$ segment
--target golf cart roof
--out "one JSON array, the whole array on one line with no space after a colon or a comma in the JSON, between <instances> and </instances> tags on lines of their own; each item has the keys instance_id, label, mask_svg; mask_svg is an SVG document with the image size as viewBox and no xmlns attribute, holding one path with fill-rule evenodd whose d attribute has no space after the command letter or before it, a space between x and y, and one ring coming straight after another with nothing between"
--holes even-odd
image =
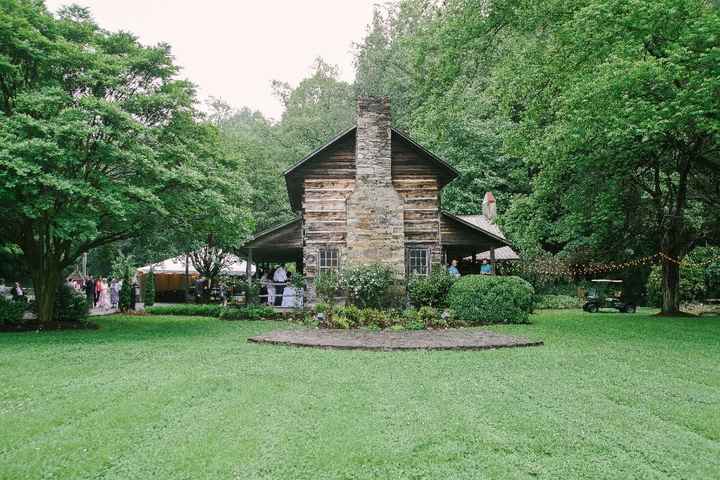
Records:
<instances>
[{"instance_id":1,"label":"golf cart roof","mask_svg":"<svg viewBox=\"0 0 720 480\"><path fill-rule=\"evenodd\" d=\"M607 283L623 283L623 280L604 279L593 279L592 282Z\"/></svg>"}]
</instances>

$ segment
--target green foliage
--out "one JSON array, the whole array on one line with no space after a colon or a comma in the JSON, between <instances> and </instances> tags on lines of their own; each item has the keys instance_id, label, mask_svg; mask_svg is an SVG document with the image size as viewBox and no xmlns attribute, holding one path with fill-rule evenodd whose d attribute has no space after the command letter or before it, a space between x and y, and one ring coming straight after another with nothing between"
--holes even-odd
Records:
<instances>
[{"instance_id":1,"label":"green foliage","mask_svg":"<svg viewBox=\"0 0 720 480\"><path fill-rule=\"evenodd\" d=\"M23 302L20 302L5 298L4 296L0 295L0 325L17 325L24 322L23 317L27 304Z\"/></svg>"},{"instance_id":2,"label":"green foliage","mask_svg":"<svg viewBox=\"0 0 720 480\"><path fill-rule=\"evenodd\" d=\"M449 274L445 268L435 268L429 276L415 276L409 281L407 290L412 304L416 306L422 306L441 307L446 306L448 293L456 278Z\"/></svg>"},{"instance_id":3,"label":"green foliage","mask_svg":"<svg viewBox=\"0 0 720 480\"><path fill-rule=\"evenodd\" d=\"M119 294L119 302L118 307L121 312L126 312L130 309L132 296L132 285L131 276L126 274L123 278L122 285Z\"/></svg>"},{"instance_id":4,"label":"green foliage","mask_svg":"<svg viewBox=\"0 0 720 480\"><path fill-rule=\"evenodd\" d=\"M87 319L89 311L89 307L86 296L64 283L58 287L58 291L55 297L54 322L81 322Z\"/></svg>"},{"instance_id":5,"label":"green foliage","mask_svg":"<svg viewBox=\"0 0 720 480\"><path fill-rule=\"evenodd\" d=\"M533 306L533 287L526 281L518 277L513 277L485 275L469 275L460 278L450 290L448 300L458 319L473 325L487 323L527 323Z\"/></svg>"},{"instance_id":6,"label":"green foliage","mask_svg":"<svg viewBox=\"0 0 720 480\"><path fill-rule=\"evenodd\" d=\"M343 317L346 321L348 325L348 328L354 328L365 324L363 310L354 305L348 305L346 306L337 308L335 311L335 315Z\"/></svg>"},{"instance_id":7,"label":"green foliage","mask_svg":"<svg viewBox=\"0 0 720 480\"><path fill-rule=\"evenodd\" d=\"M224 307L220 305L200 304L180 304L178 305L156 306L145 308L145 312L152 315L166 315L218 317L229 307Z\"/></svg>"},{"instance_id":8,"label":"green foliage","mask_svg":"<svg viewBox=\"0 0 720 480\"><path fill-rule=\"evenodd\" d=\"M718 272L720 272L720 247L699 247L690 252L680 267L680 278L679 293L681 302L701 302L707 298L720 298L720 282L718 282ZM649 305L658 307L662 305L662 267L658 265L652 268L646 284L647 297Z\"/></svg>"},{"instance_id":9,"label":"green foliage","mask_svg":"<svg viewBox=\"0 0 720 480\"><path fill-rule=\"evenodd\" d=\"M135 272L135 264L133 256L124 254L122 251L118 251L116 256L112 262L111 274L114 279L122 279L133 276Z\"/></svg>"},{"instance_id":10,"label":"green foliage","mask_svg":"<svg viewBox=\"0 0 720 480\"><path fill-rule=\"evenodd\" d=\"M142 296L144 305L150 307L154 305L155 301L156 294L155 281L155 275L152 269L143 277L143 292Z\"/></svg>"},{"instance_id":11,"label":"green foliage","mask_svg":"<svg viewBox=\"0 0 720 480\"><path fill-rule=\"evenodd\" d=\"M0 9L0 24L7 27L0 32L0 167L0 243L19 246L23 260L31 273L41 320L51 321L57 282L61 281L64 268L71 267L82 253L112 243L138 237L165 239L172 244L193 245L199 234L218 229L235 234L249 229L241 188L231 161L217 149L217 130L202 121L195 104L195 88L190 82L178 79L179 70L167 43L145 46L128 32L110 32L95 23L86 9L73 7L52 15L41 2L5 0Z\"/></svg>"},{"instance_id":12,"label":"green foliage","mask_svg":"<svg viewBox=\"0 0 720 480\"><path fill-rule=\"evenodd\" d=\"M582 307L582 302L578 297L560 294L556 295L552 294L547 294L543 295L536 295L534 301L534 309L573 309Z\"/></svg>"},{"instance_id":13,"label":"green foliage","mask_svg":"<svg viewBox=\"0 0 720 480\"><path fill-rule=\"evenodd\" d=\"M335 270L328 270L327 271L319 272L315 278L314 283L317 296L326 305L331 306L335 304L338 293L342 286L341 277Z\"/></svg>"},{"instance_id":14,"label":"green foliage","mask_svg":"<svg viewBox=\"0 0 720 480\"><path fill-rule=\"evenodd\" d=\"M272 307L264 305L249 305L247 306L232 308L227 308L221 311L219 318L223 320L270 320L279 318L279 315Z\"/></svg>"},{"instance_id":15,"label":"green foliage","mask_svg":"<svg viewBox=\"0 0 720 480\"><path fill-rule=\"evenodd\" d=\"M394 272L388 266L377 264L368 265L352 266L343 271L343 285L346 290L348 297L348 301L362 308L382 308L397 299L393 298L400 293L393 290L393 286L396 284Z\"/></svg>"}]
</instances>

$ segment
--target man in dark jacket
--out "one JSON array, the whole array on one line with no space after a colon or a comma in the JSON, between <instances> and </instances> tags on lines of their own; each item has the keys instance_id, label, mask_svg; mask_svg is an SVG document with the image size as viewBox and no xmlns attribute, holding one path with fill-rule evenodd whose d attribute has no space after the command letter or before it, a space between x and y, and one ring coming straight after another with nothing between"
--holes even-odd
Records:
<instances>
[{"instance_id":1,"label":"man in dark jacket","mask_svg":"<svg viewBox=\"0 0 720 480\"><path fill-rule=\"evenodd\" d=\"M95 281L91 276L86 279L84 286L84 289L86 294L88 305L94 308L95 304Z\"/></svg>"}]
</instances>

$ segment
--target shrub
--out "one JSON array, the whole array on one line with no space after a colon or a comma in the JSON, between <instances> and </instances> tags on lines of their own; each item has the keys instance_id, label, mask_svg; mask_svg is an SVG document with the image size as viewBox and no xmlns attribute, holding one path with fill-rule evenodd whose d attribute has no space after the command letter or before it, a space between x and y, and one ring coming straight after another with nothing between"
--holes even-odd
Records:
<instances>
[{"instance_id":1,"label":"shrub","mask_svg":"<svg viewBox=\"0 0 720 480\"><path fill-rule=\"evenodd\" d=\"M263 305L249 305L244 307L234 308L226 308L221 311L219 318L225 320L264 320L275 319L280 315L271 307Z\"/></svg>"},{"instance_id":2,"label":"shrub","mask_svg":"<svg viewBox=\"0 0 720 480\"><path fill-rule=\"evenodd\" d=\"M364 265L351 267L344 272L343 279L343 283L346 288L349 302L363 308L381 308L387 305L390 299L388 294L395 282L394 273L390 268L384 265L376 264L371 265Z\"/></svg>"},{"instance_id":3,"label":"shrub","mask_svg":"<svg viewBox=\"0 0 720 480\"><path fill-rule=\"evenodd\" d=\"M446 306L448 293L456 279L444 269L436 269L428 276L415 276L408 282L408 291L411 303L415 306L419 307L423 306L440 307Z\"/></svg>"},{"instance_id":4,"label":"shrub","mask_svg":"<svg viewBox=\"0 0 720 480\"><path fill-rule=\"evenodd\" d=\"M402 315L403 325L405 329L410 330L421 330L425 329L425 323L420 318L416 309L412 308L408 308L403 311Z\"/></svg>"},{"instance_id":5,"label":"shrub","mask_svg":"<svg viewBox=\"0 0 720 480\"><path fill-rule=\"evenodd\" d=\"M155 302L155 298L156 294L154 273L151 269L144 278L143 291L143 302L145 306L153 306Z\"/></svg>"},{"instance_id":6,"label":"shrub","mask_svg":"<svg viewBox=\"0 0 720 480\"><path fill-rule=\"evenodd\" d=\"M336 315L340 315L347 319L348 323L351 328L363 325L363 315L362 311L357 306L351 305L346 306L338 308L335 312Z\"/></svg>"},{"instance_id":7,"label":"shrub","mask_svg":"<svg viewBox=\"0 0 720 480\"><path fill-rule=\"evenodd\" d=\"M145 312L154 315L167 315L192 316L219 317L226 308L220 305L196 304L187 304L183 305L159 306L149 307L145 308Z\"/></svg>"},{"instance_id":8,"label":"shrub","mask_svg":"<svg viewBox=\"0 0 720 480\"><path fill-rule=\"evenodd\" d=\"M418 318L422 323L425 328L446 328L448 325L447 321L443 318L440 315L436 309L432 307L428 306L422 306L418 311Z\"/></svg>"},{"instance_id":9,"label":"shrub","mask_svg":"<svg viewBox=\"0 0 720 480\"><path fill-rule=\"evenodd\" d=\"M536 295L534 301L536 309L570 309L582 307L582 301L577 297L566 295Z\"/></svg>"},{"instance_id":10,"label":"shrub","mask_svg":"<svg viewBox=\"0 0 720 480\"><path fill-rule=\"evenodd\" d=\"M23 323L23 316L27 305L23 302L17 302L13 300L7 299L4 296L0 295L0 325L14 325Z\"/></svg>"},{"instance_id":11,"label":"shrub","mask_svg":"<svg viewBox=\"0 0 720 480\"><path fill-rule=\"evenodd\" d=\"M507 276L470 275L460 278L451 288L448 297L448 302L459 319L469 324L492 323L527 323L533 304L533 287L526 281L518 277Z\"/></svg>"},{"instance_id":12,"label":"shrub","mask_svg":"<svg viewBox=\"0 0 720 480\"><path fill-rule=\"evenodd\" d=\"M320 272L316 277L314 283L317 296L322 302L332 307L335 303L336 297L341 287L341 281L340 277L336 271L331 270Z\"/></svg>"},{"instance_id":13,"label":"shrub","mask_svg":"<svg viewBox=\"0 0 720 480\"><path fill-rule=\"evenodd\" d=\"M119 294L119 302L118 307L121 312L125 312L129 310L131 304L132 290L132 284L130 275L126 273L126 274L123 278L122 285Z\"/></svg>"},{"instance_id":14,"label":"shrub","mask_svg":"<svg viewBox=\"0 0 720 480\"><path fill-rule=\"evenodd\" d=\"M89 306L85 295L75 290L64 283L59 286L55 301L54 316L53 320L57 322L81 322L87 319L89 311Z\"/></svg>"}]
</instances>

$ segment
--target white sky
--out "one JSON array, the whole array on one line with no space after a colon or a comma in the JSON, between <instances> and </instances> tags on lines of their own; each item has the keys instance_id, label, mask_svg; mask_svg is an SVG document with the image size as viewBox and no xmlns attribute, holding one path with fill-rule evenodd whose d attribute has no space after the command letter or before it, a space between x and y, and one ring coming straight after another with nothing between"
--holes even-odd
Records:
<instances>
[{"instance_id":1,"label":"white sky","mask_svg":"<svg viewBox=\"0 0 720 480\"><path fill-rule=\"evenodd\" d=\"M145 44L170 43L177 64L184 68L180 75L194 82L199 87L199 98L203 100L210 96L220 97L235 107L248 106L278 120L283 108L272 95L271 81L275 79L288 82L294 86L308 74L315 58L321 56L329 63L340 66L342 80L351 81L354 75L352 60L352 43L362 41L366 26L371 20L373 7L377 0L99 0L45 0L49 10L56 11L62 4L75 3L90 8L95 19L104 29L131 31Z\"/></svg>"}]
</instances>

